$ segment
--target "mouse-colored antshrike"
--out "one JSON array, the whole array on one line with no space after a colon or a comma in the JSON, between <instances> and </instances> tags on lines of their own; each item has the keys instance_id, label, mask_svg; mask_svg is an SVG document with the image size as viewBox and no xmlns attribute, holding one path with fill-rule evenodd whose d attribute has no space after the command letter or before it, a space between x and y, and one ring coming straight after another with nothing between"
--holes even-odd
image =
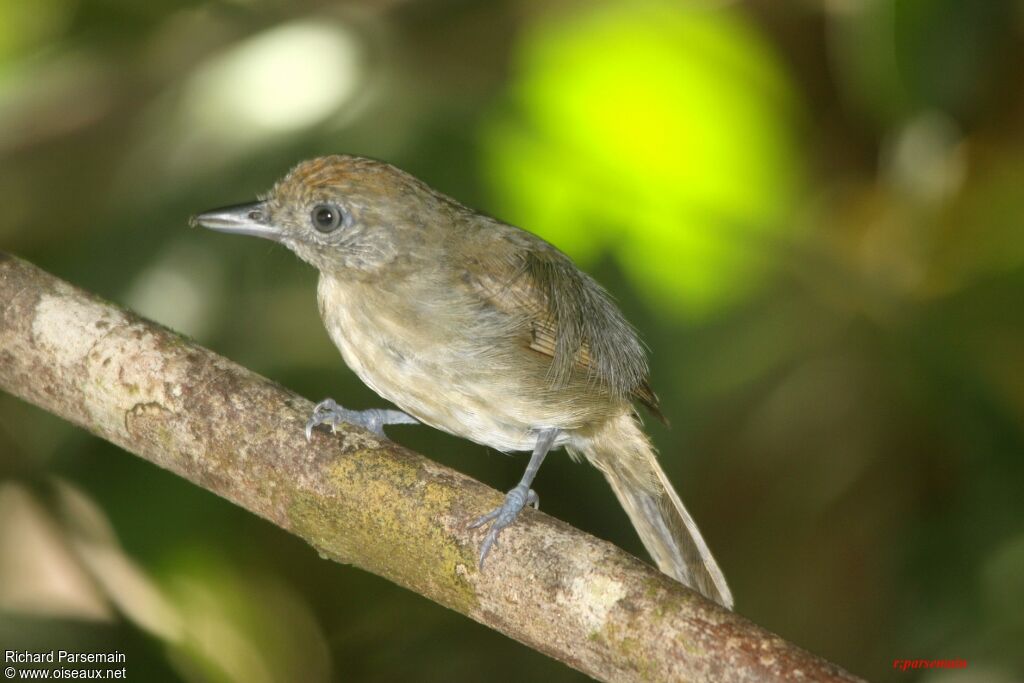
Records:
<instances>
[{"instance_id":1,"label":"mouse-colored antshrike","mask_svg":"<svg viewBox=\"0 0 1024 683\"><path fill-rule=\"evenodd\" d=\"M352 422L382 434L383 425L417 421L505 452L532 451L522 481L507 494L503 505L479 518L472 526L490 525L481 547L481 564L499 535L526 505L539 502L531 484L547 452L560 447L590 462L604 474L660 570L731 609L733 600L722 573L697 528L662 470L633 410L636 401L659 415L657 398L649 386L646 354L635 332L606 292L559 250L537 236L474 211L389 164L344 154L301 162L258 202L202 213L193 222L214 230L277 240L319 270L318 301L324 325L348 365L371 388L402 410L349 411L328 400L318 405L307 426L307 439L316 425Z\"/></svg>"}]
</instances>

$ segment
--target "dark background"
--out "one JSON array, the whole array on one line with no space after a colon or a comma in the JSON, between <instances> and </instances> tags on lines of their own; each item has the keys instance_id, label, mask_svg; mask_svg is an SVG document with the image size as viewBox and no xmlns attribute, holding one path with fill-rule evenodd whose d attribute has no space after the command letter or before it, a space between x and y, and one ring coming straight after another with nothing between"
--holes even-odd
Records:
<instances>
[{"instance_id":1,"label":"dark background","mask_svg":"<svg viewBox=\"0 0 1024 683\"><path fill-rule=\"evenodd\" d=\"M344 366L316 317L314 272L281 247L187 228L192 212L251 199L302 158L340 151L389 160L466 203L537 232L565 249L609 288L650 345L653 379L673 428L647 421L665 464L731 580L740 614L874 681L1012 681L1024 676L1024 53L1024 4L954 0L648 3L434 0L361 2L13 0L0 3L0 247L171 327L316 401L330 395L356 409L382 404ZM581 680L564 666L368 574L321 560L307 545L219 499L5 394L0 397L0 648L122 650L132 681ZM535 483L547 512L644 556L627 520L597 471L555 456ZM526 458L511 458L425 428L396 427L392 438L504 490L517 482ZM896 658L966 659L962 672L894 672Z\"/></svg>"}]
</instances>

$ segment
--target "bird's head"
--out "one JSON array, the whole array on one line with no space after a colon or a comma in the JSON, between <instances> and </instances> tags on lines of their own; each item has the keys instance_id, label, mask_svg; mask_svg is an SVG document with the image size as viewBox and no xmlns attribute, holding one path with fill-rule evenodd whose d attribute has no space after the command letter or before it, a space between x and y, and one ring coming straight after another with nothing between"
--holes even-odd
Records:
<instances>
[{"instance_id":1,"label":"bird's head","mask_svg":"<svg viewBox=\"0 0 1024 683\"><path fill-rule=\"evenodd\" d=\"M350 155L335 155L304 161L295 167L258 201L204 212L192 218L191 223L222 232L256 236L280 242L321 271L344 277L371 277L386 270L395 276L405 268L415 268L418 261L437 257L436 250L443 248L444 229L465 209L410 175L386 163Z\"/></svg>"}]
</instances>

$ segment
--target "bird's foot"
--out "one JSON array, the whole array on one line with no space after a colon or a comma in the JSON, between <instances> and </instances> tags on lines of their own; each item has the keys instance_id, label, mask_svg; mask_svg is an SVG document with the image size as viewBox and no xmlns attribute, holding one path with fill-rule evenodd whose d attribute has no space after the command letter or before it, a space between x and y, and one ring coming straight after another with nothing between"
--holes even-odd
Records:
<instances>
[{"instance_id":1,"label":"bird's foot","mask_svg":"<svg viewBox=\"0 0 1024 683\"><path fill-rule=\"evenodd\" d=\"M536 492L524 485L520 484L508 492L502 505L477 519L469 525L470 529L478 528L492 521L492 523L482 544L479 559L479 566L482 571L485 558L492 547L497 545L497 539L502 530L512 524L525 506L532 505L535 509L539 507L539 497Z\"/></svg>"},{"instance_id":2,"label":"bird's foot","mask_svg":"<svg viewBox=\"0 0 1024 683\"><path fill-rule=\"evenodd\" d=\"M386 436L383 430L384 425L399 424L420 424L417 420L401 411L389 409L371 409L359 411L349 410L340 406L332 399L327 398L316 405L312 414L305 426L305 433L307 441L311 440L313 429L318 426L324 424L328 425L333 433L341 422L347 423L362 427L380 436Z\"/></svg>"}]
</instances>

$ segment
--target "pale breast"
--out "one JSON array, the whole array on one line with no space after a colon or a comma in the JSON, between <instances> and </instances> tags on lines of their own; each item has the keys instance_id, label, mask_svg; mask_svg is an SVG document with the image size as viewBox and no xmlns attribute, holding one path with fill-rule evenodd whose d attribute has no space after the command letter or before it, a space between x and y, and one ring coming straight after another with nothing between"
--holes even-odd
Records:
<instances>
[{"instance_id":1,"label":"pale breast","mask_svg":"<svg viewBox=\"0 0 1024 683\"><path fill-rule=\"evenodd\" d=\"M328 332L349 367L374 391L420 421L453 434L503 451L532 450L538 428L563 427L579 419L564 407L542 400L538 390L493 345L481 344L475 331L466 327L450 309L452 302L434 308L428 305L404 306L367 286L322 276L318 289L319 309Z\"/></svg>"}]
</instances>

